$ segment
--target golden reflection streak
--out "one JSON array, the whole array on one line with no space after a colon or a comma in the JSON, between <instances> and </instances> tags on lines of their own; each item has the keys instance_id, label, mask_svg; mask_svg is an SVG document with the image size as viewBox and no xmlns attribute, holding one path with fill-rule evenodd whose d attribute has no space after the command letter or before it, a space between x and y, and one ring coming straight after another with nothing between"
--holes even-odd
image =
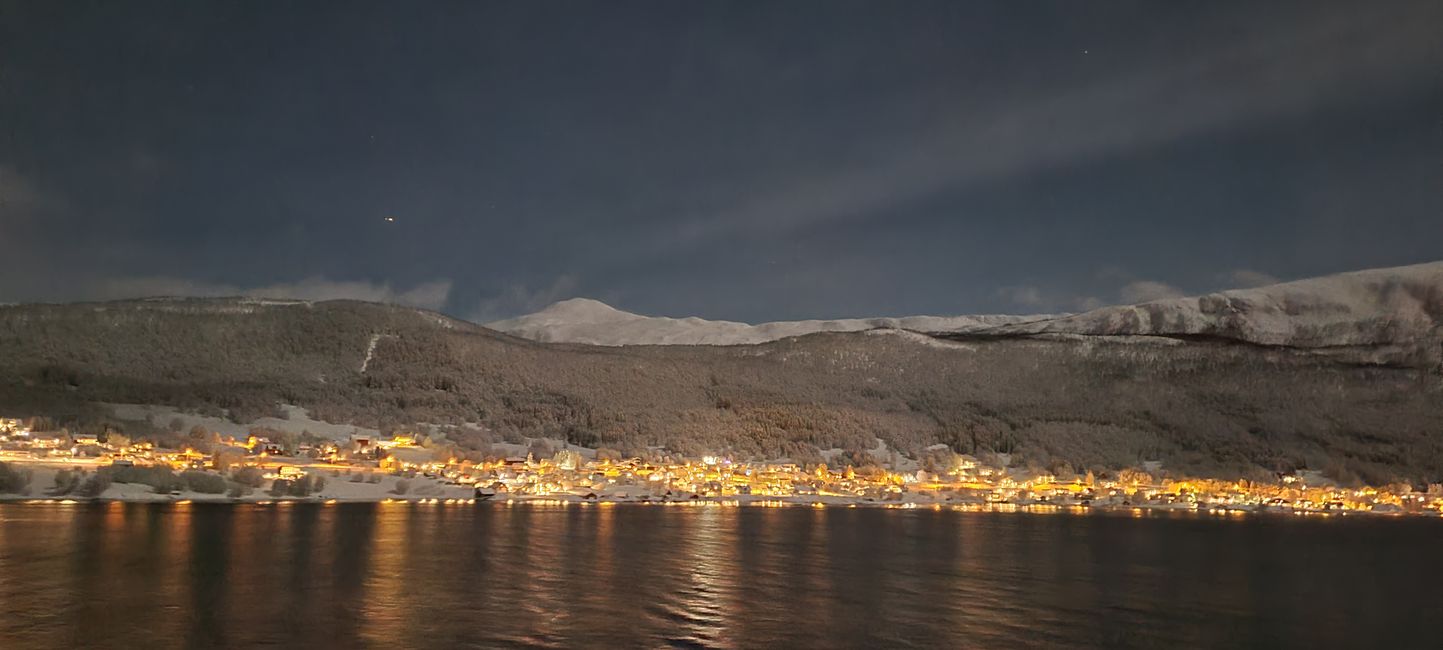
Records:
<instances>
[{"instance_id":1,"label":"golden reflection streak","mask_svg":"<svg viewBox=\"0 0 1443 650\"><path fill-rule=\"evenodd\" d=\"M75 509L71 507L48 508L39 514L36 521L24 516L17 516L11 523L16 527L13 542L22 549L37 545L37 539L28 536L35 535L40 536L40 543L48 547L52 545L65 562L56 566L67 572L65 588L60 590L49 590L38 599L32 598L31 603L40 611L62 611L70 605L74 596L85 593L85 581L89 577L83 573L84 569L75 563L75 555L81 551L79 542L80 536L74 526ZM12 592L15 597L28 597L27 588L23 580L14 585L17 592ZM34 623L22 620L15 620L19 633L23 635Z\"/></svg>"},{"instance_id":2,"label":"golden reflection streak","mask_svg":"<svg viewBox=\"0 0 1443 650\"><path fill-rule=\"evenodd\" d=\"M187 578L190 573L194 543L193 517L189 507L184 506L151 512L151 516L163 517L161 545L165 550L168 561L163 564L160 592L163 600L171 604L179 611L184 611L194 603L192 584ZM160 638L187 639L186 618L182 616L162 617L161 624L169 630Z\"/></svg>"},{"instance_id":3,"label":"golden reflection streak","mask_svg":"<svg viewBox=\"0 0 1443 650\"><path fill-rule=\"evenodd\" d=\"M602 502L596 510L596 525L595 556L596 568L599 575L611 576L615 570L613 559L613 540L616 515L614 505Z\"/></svg>"},{"instance_id":4,"label":"golden reflection streak","mask_svg":"<svg viewBox=\"0 0 1443 650\"><path fill-rule=\"evenodd\" d=\"M731 547L723 537L722 527L735 525L735 513L729 509L704 508L693 516L681 516L685 524L682 553L690 560L692 568L688 573L690 588L681 597L681 605L685 608L688 622L685 626L692 638L708 643L718 642L726 644L729 634L722 604L732 589L724 576L729 564L720 560L720 555L729 554Z\"/></svg>"},{"instance_id":5,"label":"golden reflection streak","mask_svg":"<svg viewBox=\"0 0 1443 650\"><path fill-rule=\"evenodd\" d=\"M250 564L256 561L257 548L253 545L266 542L256 530L258 517L264 515L272 518L275 514L269 510L263 511L255 506L235 507L232 512L232 527L230 533L234 542L228 545L225 560L226 571L225 580L228 592L225 601L228 610L221 615L233 620L245 621L245 605L235 592L234 585L245 579L251 568Z\"/></svg>"},{"instance_id":6,"label":"golden reflection streak","mask_svg":"<svg viewBox=\"0 0 1443 650\"><path fill-rule=\"evenodd\" d=\"M1034 622L1028 620L1024 611L1012 605L1014 594L1010 593L1010 581L1003 581L989 558L1004 557L1018 552L1015 547L1000 548L1001 541L990 534L993 529L989 518L971 513L1014 513L1021 512L1013 504L1003 504L1010 507L999 509L987 508L983 510L957 514L958 534L960 540L958 558L964 572L977 578L966 581L967 590L955 590L951 592L958 602L956 609L967 635L980 637L998 634L997 629L1026 631Z\"/></svg>"},{"instance_id":7,"label":"golden reflection streak","mask_svg":"<svg viewBox=\"0 0 1443 650\"><path fill-rule=\"evenodd\" d=\"M9 523L7 519L7 504L0 504L0 602L8 601L11 597L11 576L13 572L10 567L6 565L6 558L12 555L9 546ZM9 629L14 617L0 617L0 638L14 637L14 633Z\"/></svg>"},{"instance_id":8,"label":"golden reflection streak","mask_svg":"<svg viewBox=\"0 0 1443 650\"><path fill-rule=\"evenodd\" d=\"M409 641L406 632L407 601L405 579L405 568L408 551L407 525L413 514L410 505L397 501L388 501L380 503L370 546L372 553L365 584L365 594L362 619L366 622L361 631L361 637L374 647L406 647Z\"/></svg>"},{"instance_id":9,"label":"golden reflection streak","mask_svg":"<svg viewBox=\"0 0 1443 650\"><path fill-rule=\"evenodd\" d=\"M554 645L553 638L561 635L559 631L572 621L567 584L558 576L569 550L561 543L565 533L563 527L569 525L570 519L565 517L565 510L574 505L564 501L547 507L534 509L525 520L528 529L524 531L526 568L523 580L530 588L529 595L521 605L533 615L530 641L535 644Z\"/></svg>"}]
</instances>

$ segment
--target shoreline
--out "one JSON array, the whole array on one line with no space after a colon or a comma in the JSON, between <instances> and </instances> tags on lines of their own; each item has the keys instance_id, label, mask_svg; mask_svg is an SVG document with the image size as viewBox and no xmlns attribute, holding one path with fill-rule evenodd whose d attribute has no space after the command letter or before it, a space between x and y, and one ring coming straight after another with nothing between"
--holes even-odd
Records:
<instances>
[{"instance_id":1,"label":"shoreline","mask_svg":"<svg viewBox=\"0 0 1443 650\"><path fill-rule=\"evenodd\" d=\"M709 497L657 499L589 499L572 495L519 495L508 497L478 498L467 496L391 495L383 497L272 497L268 495L253 495L238 498L205 494L162 495L153 493L140 498L133 496L77 497L73 495L0 495L0 505L110 505L114 504L263 506L384 504L388 505L565 507L570 506L598 507L629 506L790 508L837 509L923 510L980 513L1050 515L1060 514L1148 516L1159 513L1173 515L1180 514L1223 518L1293 516L1318 518L1351 517L1375 518L1440 519L1443 513L1432 510L1417 512L1391 511L1295 509L1272 506L1193 507L1181 504L1144 504L1130 505L1108 504L1080 505L1076 504L934 501L878 502L832 497Z\"/></svg>"},{"instance_id":2,"label":"shoreline","mask_svg":"<svg viewBox=\"0 0 1443 650\"><path fill-rule=\"evenodd\" d=\"M706 457L699 464L691 461L652 464L636 458L614 462L586 460L574 452L560 452L552 459L512 458L484 463L433 460L435 454L399 436L382 459L366 466L333 459L318 461L262 453L231 464L232 473L209 468L205 457L191 452L136 450L146 464L95 457L5 458L24 473L9 480L0 503L219 503L223 504L360 503L470 504L488 500L520 505L618 504L927 509L983 512L1148 514L1156 512L1184 512L1226 517L1250 514L1321 516L1357 515L1443 517L1443 486L1430 485L1426 493L1404 488L1346 488L1308 483L1318 478L1307 474L1283 477L1278 484L1208 479L1158 479L1136 472L1095 483L1092 475L1059 480L1049 474L1024 474L983 466L963 456L959 468L945 476L922 471L897 473L881 470L854 476L852 470L807 469L791 464L751 465Z\"/></svg>"}]
</instances>

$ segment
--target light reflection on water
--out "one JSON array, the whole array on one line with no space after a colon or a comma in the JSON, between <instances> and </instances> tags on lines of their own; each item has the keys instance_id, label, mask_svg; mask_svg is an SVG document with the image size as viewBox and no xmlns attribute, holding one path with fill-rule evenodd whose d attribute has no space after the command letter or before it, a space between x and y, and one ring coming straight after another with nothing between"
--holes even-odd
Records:
<instances>
[{"instance_id":1,"label":"light reflection on water","mask_svg":"<svg viewBox=\"0 0 1443 650\"><path fill-rule=\"evenodd\" d=\"M1443 522L1425 520L1163 517L973 513L931 510L513 505L111 505L0 505L0 648L108 647L123 648L295 646L344 648L677 646L682 647L1120 647L1265 645L1269 647L1432 646L1432 625L1443 616L1439 598L1425 598L1443 579Z\"/></svg>"}]
</instances>

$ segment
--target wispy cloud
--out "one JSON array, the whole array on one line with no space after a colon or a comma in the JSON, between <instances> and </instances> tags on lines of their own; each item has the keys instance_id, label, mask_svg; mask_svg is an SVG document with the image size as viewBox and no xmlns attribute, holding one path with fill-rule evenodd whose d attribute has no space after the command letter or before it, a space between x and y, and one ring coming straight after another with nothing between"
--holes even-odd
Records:
<instances>
[{"instance_id":1,"label":"wispy cloud","mask_svg":"<svg viewBox=\"0 0 1443 650\"><path fill-rule=\"evenodd\" d=\"M1229 289L1242 289L1259 287L1279 283L1281 279L1266 273L1244 269L1238 269L1223 274L1220 278L1222 284Z\"/></svg>"},{"instance_id":2,"label":"wispy cloud","mask_svg":"<svg viewBox=\"0 0 1443 650\"><path fill-rule=\"evenodd\" d=\"M91 299L117 299L164 296L191 297L218 297L233 296L316 301L345 299L394 304L436 310L443 308L451 292L452 281L444 279L421 283L409 288L399 289L388 283L375 283L360 281L333 281L320 276L307 278L295 282L249 287L218 283L210 283L181 278L160 276L148 276L111 279L99 282L87 292Z\"/></svg>"},{"instance_id":3,"label":"wispy cloud","mask_svg":"<svg viewBox=\"0 0 1443 650\"><path fill-rule=\"evenodd\" d=\"M1004 287L998 290L997 295L1024 311L1032 313L1077 312L1087 311L1104 306L1107 302L1094 296L1079 296L1064 291L1052 290L1030 285Z\"/></svg>"},{"instance_id":4,"label":"wispy cloud","mask_svg":"<svg viewBox=\"0 0 1443 650\"><path fill-rule=\"evenodd\" d=\"M11 165L0 163L0 241L13 251L26 245L22 238L25 230L43 219L44 214L64 208L64 199L43 189L30 177Z\"/></svg>"},{"instance_id":5,"label":"wispy cloud","mask_svg":"<svg viewBox=\"0 0 1443 650\"><path fill-rule=\"evenodd\" d=\"M557 277L548 285L533 289L522 283L513 284L498 294L481 301L468 318L474 322L485 323L537 311L559 300L573 297L578 285L577 279L571 275L562 275Z\"/></svg>"},{"instance_id":6,"label":"wispy cloud","mask_svg":"<svg viewBox=\"0 0 1443 650\"><path fill-rule=\"evenodd\" d=\"M23 175L12 166L0 164L0 214L8 215L25 212L44 202L41 192L34 186L32 181Z\"/></svg>"},{"instance_id":7,"label":"wispy cloud","mask_svg":"<svg viewBox=\"0 0 1443 650\"><path fill-rule=\"evenodd\" d=\"M686 221L658 237L656 247L662 252L734 235L771 235L828 222L881 214L930 195L1154 147L1203 134L1278 117L1329 102L1358 100L1419 77L1435 75L1439 56L1436 26L1443 22L1443 4L1423 2L1375 6L1376 11L1318 11L1301 20L1242 36L1219 32L1217 48L1198 51L1187 58L1156 61L1122 75L1020 96L998 96L986 106L947 122L923 126L878 145L857 166L820 166L809 172L790 177L732 207Z\"/></svg>"},{"instance_id":8,"label":"wispy cloud","mask_svg":"<svg viewBox=\"0 0 1443 650\"><path fill-rule=\"evenodd\" d=\"M1041 292L1036 286L1009 286L998 289L997 294L1011 303L1022 307L1033 308L1040 306L1044 303Z\"/></svg>"},{"instance_id":9,"label":"wispy cloud","mask_svg":"<svg viewBox=\"0 0 1443 650\"><path fill-rule=\"evenodd\" d=\"M1119 295L1123 302L1130 303L1137 303L1185 297L1185 292L1177 287L1162 282L1143 280L1128 283L1120 289Z\"/></svg>"}]
</instances>

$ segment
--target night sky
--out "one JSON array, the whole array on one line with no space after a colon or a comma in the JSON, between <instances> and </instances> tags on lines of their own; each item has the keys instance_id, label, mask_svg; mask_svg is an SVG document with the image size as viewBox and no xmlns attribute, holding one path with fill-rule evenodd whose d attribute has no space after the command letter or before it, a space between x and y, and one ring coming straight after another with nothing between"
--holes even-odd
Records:
<instances>
[{"instance_id":1,"label":"night sky","mask_svg":"<svg viewBox=\"0 0 1443 650\"><path fill-rule=\"evenodd\" d=\"M819 317L1059 311L1364 268L1443 260L1443 2L804 1L602 2L0 2L0 302L61 301L157 295L264 295L395 300L478 320L513 316L571 296L593 297L641 313L754 321Z\"/></svg>"}]
</instances>

